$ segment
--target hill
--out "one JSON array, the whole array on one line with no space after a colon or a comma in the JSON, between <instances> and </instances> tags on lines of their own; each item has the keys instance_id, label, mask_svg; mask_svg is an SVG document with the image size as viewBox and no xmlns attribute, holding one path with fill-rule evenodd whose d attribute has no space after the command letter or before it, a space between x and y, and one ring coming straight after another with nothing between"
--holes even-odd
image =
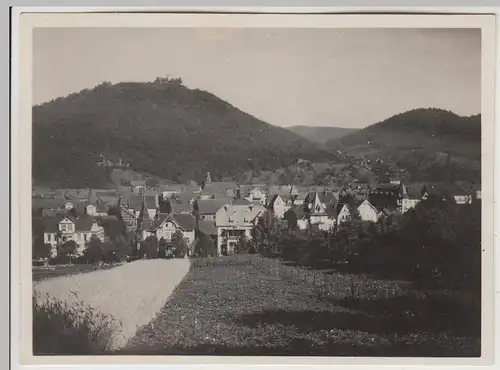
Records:
<instances>
[{"instance_id":1,"label":"hill","mask_svg":"<svg viewBox=\"0 0 500 370\"><path fill-rule=\"evenodd\" d=\"M288 129L296 134L301 136L313 142L324 144L330 139L339 138L346 135L357 131L357 129L337 127L311 126L292 126L286 128Z\"/></svg>"},{"instance_id":2,"label":"hill","mask_svg":"<svg viewBox=\"0 0 500 370\"><path fill-rule=\"evenodd\" d=\"M393 163L398 168L408 169L412 180L441 181L469 181L479 183L481 170L481 115L462 117L448 111L433 108L429 109L417 109L396 115L366 128L345 136L337 140L328 140L327 148L344 151L354 156L367 158L373 161L377 159Z\"/></svg>"},{"instance_id":3,"label":"hill","mask_svg":"<svg viewBox=\"0 0 500 370\"><path fill-rule=\"evenodd\" d=\"M49 183L53 186L102 187L111 183L110 176L114 167L96 165L103 156L114 162L122 161L133 170L150 174L177 182L184 182L190 179L200 181L206 171L210 171L214 180L230 176L235 176L249 170L269 170L289 166L299 159L326 161L336 156L318 148L315 144L283 128L275 127L244 112L208 92L185 87L180 79L158 79L151 83L120 83L114 85L107 83L37 106L33 106L33 177L36 182Z\"/></svg>"}]
</instances>

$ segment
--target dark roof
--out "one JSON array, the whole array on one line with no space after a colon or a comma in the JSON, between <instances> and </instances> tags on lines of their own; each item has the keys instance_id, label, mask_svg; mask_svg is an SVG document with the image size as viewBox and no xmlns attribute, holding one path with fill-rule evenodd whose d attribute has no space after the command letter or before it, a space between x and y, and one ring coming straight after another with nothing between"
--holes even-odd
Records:
<instances>
[{"instance_id":1,"label":"dark roof","mask_svg":"<svg viewBox=\"0 0 500 370\"><path fill-rule=\"evenodd\" d=\"M193 215L184 213L181 213L177 214L172 214L171 216L176 223L185 231L191 231L195 229L195 219Z\"/></svg>"},{"instance_id":2,"label":"dark roof","mask_svg":"<svg viewBox=\"0 0 500 370\"><path fill-rule=\"evenodd\" d=\"M130 208L135 210L139 210L142 208L143 198L141 195L131 194L128 200L129 209Z\"/></svg>"},{"instance_id":3,"label":"dark roof","mask_svg":"<svg viewBox=\"0 0 500 370\"><path fill-rule=\"evenodd\" d=\"M352 195L348 194L349 195L345 195L339 199L339 201L336 207L336 209L337 215L341 211L344 205L347 205L348 208L351 213L355 208L356 210L356 201L354 197Z\"/></svg>"},{"instance_id":4,"label":"dark roof","mask_svg":"<svg viewBox=\"0 0 500 370\"><path fill-rule=\"evenodd\" d=\"M162 223L162 222L170 215L165 213L161 213L157 216L159 217L152 223L150 230L152 231L158 228Z\"/></svg>"},{"instance_id":5,"label":"dark roof","mask_svg":"<svg viewBox=\"0 0 500 370\"><path fill-rule=\"evenodd\" d=\"M138 229L142 228L142 229L146 230L150 229L153 222L147 211L147 209L144 203L143 202L138 218Z\"/></svg>"},{"instance_id":6,"label":"dark roof","mask_svg":"<svg viewBox=\"0 0 500 370\"><path fill-rule=\"evenodd\" d=\"M232 202L232 205L250 205L253 203L245 199L240 199L242 198L238 199L237 199Z\"/></svg>"},{"instance_id":7,"label":"dark roof","mask_svg":"<svg viewBox=\"0 0 500 370\"><path fill-rule=\"evenodd\" d=\"M199 222L199 231L206 235L217 235L217 229L215 226L215 222L210 220L202 220L200 221Z\"/></svg>"},{"instance_id":8,"label":"dark roof","mask_svg":"<svg viewBox=\"0 0 500 370\"><path fill-rule=\"evenodd\" d=\"M195 203L195 207L200 214L214 214L223 206L227 204L231 204L231 203L229 199L209 199L207 200L197 200Z\"/></svg>"},{"instance_id":9,"label":"dark roof","mask_svg":"<svg viewBox=\"0 0 500 370\"><path fill-rule=\"evenodd\" d=\"M332 218L336 218L337 217L337 213L335 204L333 203L327 203L326 206L326 212L328 216L328 217Z\"/></svg>"},{"instance_id":10,"label":"dark roof","mask_svg":"<svg viewBox=\"0 0 500 370\"><path fill-rule=\"evenodd\" d=\"M144 197L144 201L147 209L155 209L157 208L156 201L156 197L151 195L147 195L145 196Z\"/></svg>"},{"instance_id":11,"label":"dark roof","mask_svg":"<svg viewBox=\"0 0 500 370\"><path fill-rule=\"evenodd\" d=\"M318 193L319 198L321 202L326 204L331 203L336 203L337 200L333 192L329 191L323 191L325 192Z\"/></svg>"},{"instance_id":12,"label":"dark roof","mask_svg":"<svg viewBox=\"0 0 500 370\"><path fill-rule=\"evenodd\" d=\"M170 200L171 209L172 213L186 213L190 214L193 210L193 204L186 202L179 202L175 200L171 199L173 200Z\"/></svg>"},{"instance_id":13,"label":"dark roof","mask_svg":"<svg viewBox=\"0 0 500 370\"><path fill-rule=\"evenodd\" d=\"M49 218L43 218L44 230L46 232L58 232L58 225L63 219L67 218L72 221L75 225L75 231L77 232L86 231L90 231L92 226L95 221L89 217L85 217L76 219L69 217L59 216Z\"/></svg>"}]
</instances>

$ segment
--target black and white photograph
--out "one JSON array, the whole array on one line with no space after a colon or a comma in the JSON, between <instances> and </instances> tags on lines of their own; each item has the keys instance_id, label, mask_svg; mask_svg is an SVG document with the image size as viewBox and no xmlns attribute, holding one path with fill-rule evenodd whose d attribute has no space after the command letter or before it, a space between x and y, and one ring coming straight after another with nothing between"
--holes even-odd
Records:
<instances>
[{"instance_id":1,"label":"black and white photograph","mask_svg":"<svg viewBox=\"0 0 500 370\"><path fill-rule=\"evenodd\" d=\"M238 356L428 358L481 358L484 332L484 250L484 192L493 184L484 182L484 31L479 27L375 27L316 26L302 27L226 27L211 23L182 27L128 27L124 23L113 27L76 25L32 28L31 140L31 196L31 261L26 259L31 275L30 331L33 356Z\"/></svg>"}]
</instances>

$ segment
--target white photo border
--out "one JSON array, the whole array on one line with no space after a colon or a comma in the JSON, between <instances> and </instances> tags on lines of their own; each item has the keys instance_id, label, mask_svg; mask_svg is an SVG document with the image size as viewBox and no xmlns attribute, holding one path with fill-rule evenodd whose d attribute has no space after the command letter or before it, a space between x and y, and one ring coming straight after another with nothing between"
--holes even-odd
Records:
<instances>
[{"instance_id":1,"label":"white photo border","mask_svg":"<svg viewBox=\"0 0 500 370\"><path fill-rule=\"evenodd\" d=\"M498 334L498 320L493 321L493 263L494 259L493 216L494 132L495 81L496 31L493 15L350 15L277 15L269 14L253 15L237 14L221 16L217 14L144 14L124 13L120 14L86 13L90 11L105 11L112 12L137 10L144 12L144 8L18 8L13 13L13 37L18 36L18 41L12 43L11 138L11 203L20 206L11 208L11 265L12 363L19 362L23 365L35 365L118 364L122 365L183 364L215 364L334 365L338 366L355 365L394 365L403 366L436 365L442 366L465 365L493 365L494 335L491 322L495 322ZM31 139L31 119L32 27L204 27L333 27L353 27L371 28L378 27L411 28L482 28L482 140L483 256L483 318L482 357L478 359L412 358L274 357L156 356L70 356L32 357L31 352L31 268L30 260L31 226L26 220L31 218ZM274 12L277 8L227 8L227 12ZM349 8L315 8L313 12L356 12ZM280 13L307 13L305 8L279 8ZM221 11L221 8L195 8L199 11ZM193 8L174 8L169 11L193 11ZM485 9L478 9L475 13L483 13Z\"/></svg>"}]
</instances>

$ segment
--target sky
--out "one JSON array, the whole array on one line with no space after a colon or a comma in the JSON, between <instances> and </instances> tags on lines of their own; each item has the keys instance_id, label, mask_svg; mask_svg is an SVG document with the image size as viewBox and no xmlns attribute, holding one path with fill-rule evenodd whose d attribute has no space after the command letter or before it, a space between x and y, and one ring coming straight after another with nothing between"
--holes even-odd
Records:
<instances>
[{"instance_id":1,"label":"sky","mask_svg":"<svg viewBox=\"0 0 500 370\"><path fill-rule=\"evenodd\" d=\"M36 28L33 33L33 104L38 104L106 82L152 81L157 77L181 77L186 86L206 90L229 102L238 108L271 124L284 127L297 125L360 128L376 123L391 116L411 109L432 107L450 110L461 115L480 114L481 98L481 35L479 29L254 29L139 28Z\"/></svg>"}]
</instances>

